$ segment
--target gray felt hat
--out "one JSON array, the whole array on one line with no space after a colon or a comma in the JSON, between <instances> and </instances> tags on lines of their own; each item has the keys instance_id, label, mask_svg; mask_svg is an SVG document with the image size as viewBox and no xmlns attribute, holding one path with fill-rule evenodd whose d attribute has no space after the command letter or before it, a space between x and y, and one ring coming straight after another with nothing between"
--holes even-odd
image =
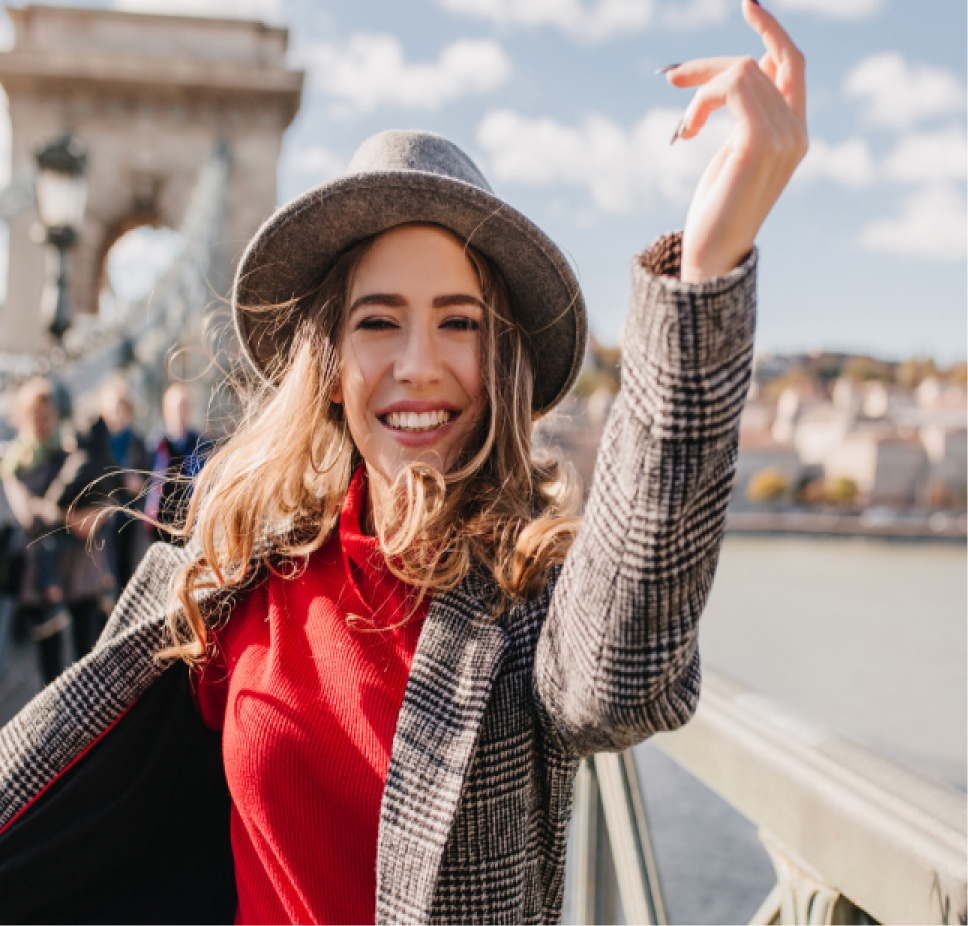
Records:
<instances>
[{"instance_id":1,"label":"gray felt hat","mask_svg":"<svg viewBox=\"0 0 968 926\"><path fill-rule=\"evenodd\" d=\"M530 344L535 364L533 409L536 416L546 413L566 395L576 379L583 361L587 331L586 310L577 279L564 255L545 234L521 214L495 195L477 167L457 146L439 135L414 131L386 131L370 138L358 148L345 175L312 189L278 210L257 232L239 263L233 294L235 324L246 355L260 374L288 348L293 332L263 308L302 298L313 292L338 256L357 241L409 222L430 222L449 228L489 258L505 278L516 318L531 335Z\"/></svg>"}]
</instances>

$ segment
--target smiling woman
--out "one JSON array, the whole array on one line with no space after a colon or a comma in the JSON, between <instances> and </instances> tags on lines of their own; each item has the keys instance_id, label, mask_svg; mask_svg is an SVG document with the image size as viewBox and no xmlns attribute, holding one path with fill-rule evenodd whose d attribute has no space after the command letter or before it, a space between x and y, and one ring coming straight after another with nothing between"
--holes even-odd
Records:
<instances>
[{"instance_id":1,"label":"smiling woman","mask_svg":"<svg viewBox=\"0 0 968 926\"><path fill-rule=\"evenodd\" d=\"M749 385L755 312L756 233L805 150L803 59L772 17L748 0L743 10L768 47L763 60L712 59L671 69L673 83L701 87L680 134L696 135L712 110L725 105L735 115L735 130L706 170L682 233L661 237L635 260L622 374L582 522L575 517L580 492L568 468L532 447L532 424L565 398L581 368L586 343L586 306L565 255L533 223L495 195L468 155L444 138L424 132L385 132L363 143L345 175L299 197L265 222L239 263L233 301L239 341L254 373L245 419L200 473L182 531L186 549L156 545L126 592L94 654L19 715L0 741L0 907L10 919L280 922L553 922L560 918L573 781L581 757L622 748L688 721L699 697L698 622L715 572L735 467L738 420ZM40 875L54 889L28 890Z\"/></svg>"}]
</instances>

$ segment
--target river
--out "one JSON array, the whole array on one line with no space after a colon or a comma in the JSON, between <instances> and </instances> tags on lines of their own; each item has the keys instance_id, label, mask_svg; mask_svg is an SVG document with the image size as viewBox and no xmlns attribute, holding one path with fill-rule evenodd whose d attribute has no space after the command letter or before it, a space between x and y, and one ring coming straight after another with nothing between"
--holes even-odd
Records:
<instances>
[{"instance_id":1,"label":"river","mask_svg":"<svg viewBox=\"0 0 968 926\"><path fill-rule=\"evenodd\" d=\"M765 539L728 536L712 593L701 625L700 646L704 661L749 686L792 706L822 724L861 741L920 772L965 790L968 743L968 661L968 569L964 544L772 537Z\"/></svg>"}]
</instances>

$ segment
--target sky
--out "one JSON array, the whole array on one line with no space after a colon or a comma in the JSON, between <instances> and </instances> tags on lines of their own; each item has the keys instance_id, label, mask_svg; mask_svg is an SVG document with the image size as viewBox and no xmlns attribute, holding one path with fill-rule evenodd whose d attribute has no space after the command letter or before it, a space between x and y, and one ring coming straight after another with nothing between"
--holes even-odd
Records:
<instances>
[{"instance_id":1,"label":"sky","mask_svg":"<svg viewBox=\"0 0 968 926\"><path fill-rule=\"evenodd\" d=\"M731 128L726 114L711 121L697 139L667 143L691 96L653 73L663 65L711 55L760 55L763 46L741 17L738 0L199 0L112 0L115 9L234 16L289 26L291 65L307 71L303 107L285 138L279 170L279 203L342 172L360 141L385 128L423 128L446 135L472 155L497 193L540 225L573 260L588 304L591 331L606 344L618 342L626 312L630 260L657 235L682 226L698 176ZM849 350L893 358L922 355L947 363L966 358L968 331L966 68L968 17L964 0L764 0L807 56L809 153L761 232L759 351ZM95 0L74 5L112 6Z\"/></svg>"}]
</instances>

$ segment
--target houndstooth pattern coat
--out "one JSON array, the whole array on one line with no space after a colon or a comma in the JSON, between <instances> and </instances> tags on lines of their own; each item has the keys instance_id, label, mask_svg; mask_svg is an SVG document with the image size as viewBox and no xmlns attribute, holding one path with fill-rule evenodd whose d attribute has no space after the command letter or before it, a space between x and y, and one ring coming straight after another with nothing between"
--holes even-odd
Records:
<instances>
[{"instance_id":1,"label":"houndstooth pattern coat","mask_svg":"<svg viewBox=\"0 0 968 926\"><path fill-rule=\"evenodd\" d=\"M735 467L739 418L749 384L755 313L755 251L735 272L714 281L688 285L677 280L681 240L675 235L660 239L636 260L623 355L622 388L608 418L582 529L570 553L539 599L518 605L495 621L490 616L491 587L478 575L433 601L420 638L397 726L381 812L377 874L377 922L536 923L560 920L573 780L580 758L604 750L619 750L688 721L701 693L697 624L714 577ZM0 829L14 820L164 674L151 660L158 649L170 583L185 553L156 544L123 595L95 651L42 692L0 732Z\"/></svg>"}]
</instances>

